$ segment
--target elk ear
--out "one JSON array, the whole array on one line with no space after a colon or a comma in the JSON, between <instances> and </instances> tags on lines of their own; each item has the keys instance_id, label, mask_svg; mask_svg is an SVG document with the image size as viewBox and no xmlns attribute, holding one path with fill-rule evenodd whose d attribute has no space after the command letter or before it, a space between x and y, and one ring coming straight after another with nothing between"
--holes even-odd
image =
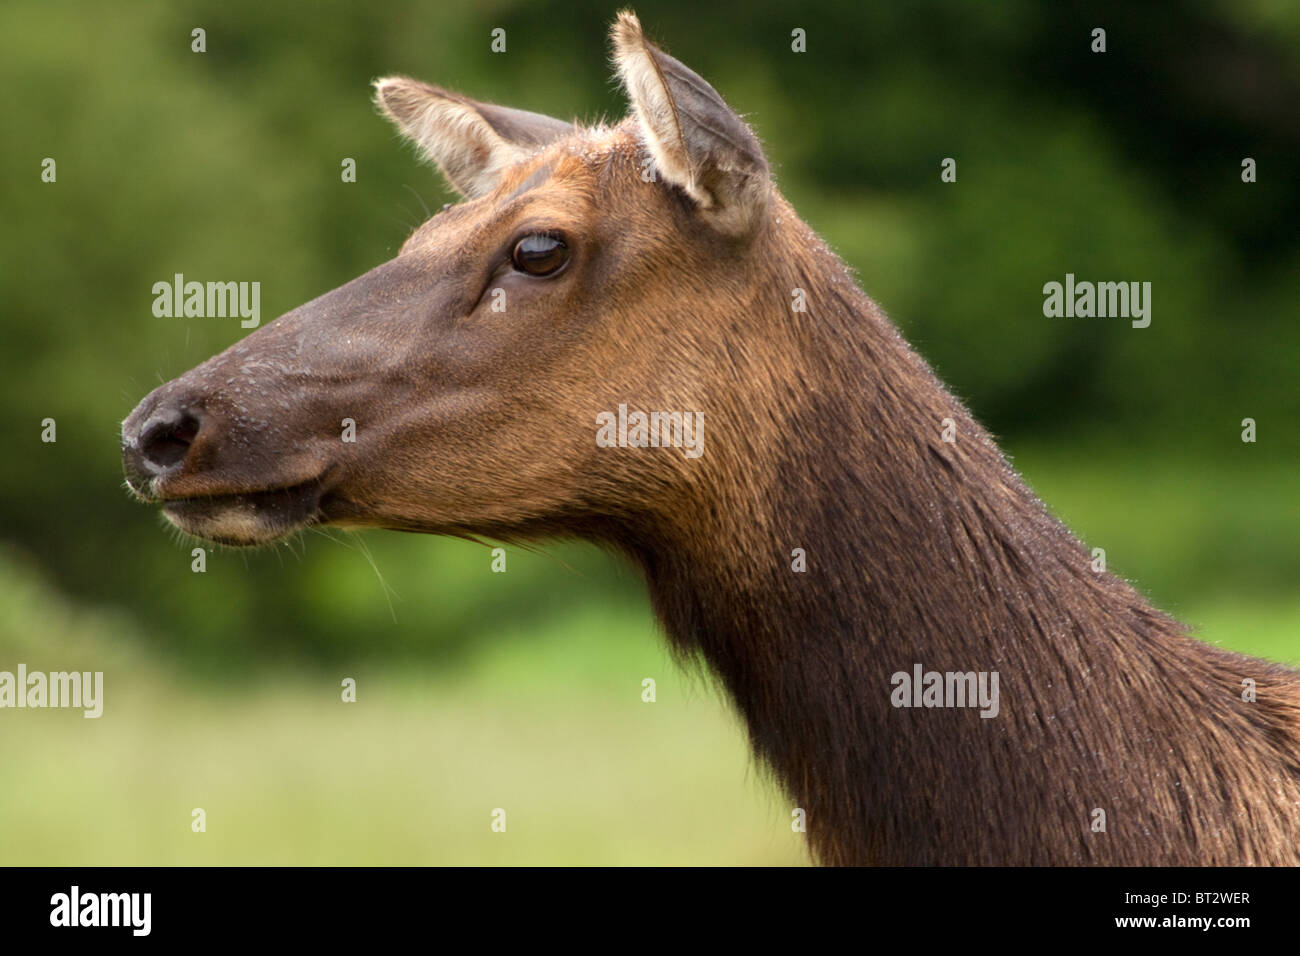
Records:
<instances>
[{"instance_id":1,"label":"elk ear","mask_svg":"<svg viewBox=\"0 0 1300 956\"><path fill-rule=\"evenodd\" d=\"M662 178L680 187L697 202L715 228L728 234L743 235L755 228L767 206L770 182L768 166L755 134L705 80L647 40L635 15L627 11L620 13L611 31L617 70L631 102L644 139Z\"/></svg>"},{"instance_id":2,"label":"elk ear","mask_svg":"<svg viewBox=\"0 0 1300 956\"><path fill-rule=\"evenodd\" d=\"M470 199L489 193L498 182L503 170L541 147L573 131L572 124L540 114L478 102L404 76L375 80L375 102L402 134L414 142L426 158L437 164L453 187Z\"/></svg>"}]
</instances>

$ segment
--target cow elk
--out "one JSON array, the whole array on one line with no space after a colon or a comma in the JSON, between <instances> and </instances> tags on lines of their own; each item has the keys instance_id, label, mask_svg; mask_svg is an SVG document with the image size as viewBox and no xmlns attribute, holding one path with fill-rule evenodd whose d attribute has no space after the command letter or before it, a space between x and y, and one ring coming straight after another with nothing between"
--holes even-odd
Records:
<instances>
[{"instance_id":1,"label":"cow elk","mask_svg":"<svg viewBox=\"0 0 1300 956\"><path fill-rule=\"evenodd\" d=\"M1298 864L1300 851L1300 673L1199 643L1121 579L1093 568L1091 554L1046 510L975 421L776 189L757 137L706 81L648 41L634 15L622 13L611 30L618 73L632 107L624 122L588 127L481 102L400 76L375 82L376 104L465 197L419 226L392 260L279 318L146 397L122 425L123 457L130 488L186 532L229 545L261 545L311 525L371 527L509 541L581 537L626 556L644 572L656 614L676 650L703 658L722 680L746 724L753 749L806 817L810 851L824 864ZM342 420L356 422L356 441L340 441Z\"/></svg>"}]
</instances>

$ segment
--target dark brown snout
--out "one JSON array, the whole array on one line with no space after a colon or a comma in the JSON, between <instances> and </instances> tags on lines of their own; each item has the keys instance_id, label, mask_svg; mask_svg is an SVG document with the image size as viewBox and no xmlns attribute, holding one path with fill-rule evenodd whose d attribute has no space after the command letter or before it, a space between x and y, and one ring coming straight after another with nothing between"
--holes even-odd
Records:
<instances>
[{"instance_id":1,"label":"dark brown snout","mask_svg":"<svg viewBox=\"0 0 1300 956\"><path fill-rule=\"evenodd\" d=\"M329 468L324 464L307 466L303 480L292 475L280 481L271 480L277 469L263 465L261 454L248 447L247 420L236 427L220 408L206 409L204 396L188 388L186 376L155 391L143 401L122 425L122 450L127 485L143 501L162 504L163 512L174 525L196 536L231 545L249 545L267 542L318 520ZM267 475L259 480L253 471Z\"/></svg>"},{"instance_id":2,"label":"dark brown snout","mask_svg":"<svg viewBox=\"0 0 1300 956\"><path fill-rule=\"evenodd\" d=\"M123 464L127 482L132 491L143 500L154 501L160 497L154 490L154 478L164 479L181 471L203 427L203 417L191 404L172 396L160 395L161 389L144 400L123 424L122 437Z\"/></svg>"},{"instance_id":3,"label":"dark brown snout","mask_svg":"<svg viewBox=\"0 0 1300 956\"><path fill-rule=\"evenodd\" d=\"M408 260L393 260L273 321L180 377L153 390L124 421L121 435L124 473L130 489L145 502L160 503L167 518L187 532L224 543L254 544L272 540L304 525L323 520L322 499L355 467L363 451L375 471L375 456L382 455L389 424L400 431L406 418L393 410L410 406L413 392L426 392L425 382L449 380L434 368L431 323L451 310L437 281L437 270L421 270Z\"/></svg>"}]
</instances>

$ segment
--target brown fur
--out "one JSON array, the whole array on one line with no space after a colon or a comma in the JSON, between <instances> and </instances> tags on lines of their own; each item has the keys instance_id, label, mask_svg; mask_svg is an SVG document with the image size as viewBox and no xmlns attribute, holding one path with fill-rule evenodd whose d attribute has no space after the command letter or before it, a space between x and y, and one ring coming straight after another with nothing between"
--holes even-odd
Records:
<instances>
[{"instance_id":1,"label":"brown fur","mask_svg":"<svg viewBox=\"0 0 1300 956\"><path fill-rule=\"evenodd\" d=\"M754 748L807 816L813 855L826 864L1300 864L1300 674L1196 642L1116 576L1092 571L1089 555L1028 490L987 436L774 188L748 131L699 78L646 42L628 14L615 30L622 69L677 95L677 117L642 98L640 122L562 133L544 123L511 140L529 114L473 120L474 102L455 97L455 122L476 140L443 142L418 97L452 95L391 80L427 154L464 180L475 198L429 220L393 261L285 316L146 398L123 426L130 484L187 530L236 543L258 543L315 521L516 540L562 535L596 541L627 555L644 570L656 612L677 649L700 656L720 675L746 722ZM597 449L593 415L623 402L635 408L705 411L706 454L691 461L677 449ZM918 663L934 671L999 671L1001 715L982 720L974 709L894 709L889 675ZM499 268L513 237L532 228L564 230L574 257L558 277L542 281ZM500 172L465 158L496 135L529 147ZM646 153L663 156L663 182L642 179ZM338 442L342 417L358 421L356 445ZM486 293L504 287L510 310L492 314ZM791 312L792 289L806 290L809 311ZM1241 701L1242 680L1258 681L1258 702ZM792 549L806 549L807 573L791 571ZM956 422L956 443L940 440L944 418ZM1094 808L1106 811L1106 832L1091 832ZM181 459L163 467L167 443Z\"/></svg>"}]
</instances>

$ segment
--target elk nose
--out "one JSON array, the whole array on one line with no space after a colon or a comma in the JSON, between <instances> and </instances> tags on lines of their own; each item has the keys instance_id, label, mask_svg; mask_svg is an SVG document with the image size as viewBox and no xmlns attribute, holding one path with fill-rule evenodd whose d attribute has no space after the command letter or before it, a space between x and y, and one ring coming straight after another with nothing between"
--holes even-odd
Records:
<instances>
[{"instance_id":1,"label":"elk nose","mask_svg":"<svg viewBox=\"0 0 1300 956\"><path fill-rule=\"evenodd\" d=\"M129 420L123 430L123 460L128 482L138 493L147 494L147 487L151 479L179 470L201 428L201 420L195 412L182 406L165 403L155 408L139 425Z\"/></svg>"}]
</instances>

